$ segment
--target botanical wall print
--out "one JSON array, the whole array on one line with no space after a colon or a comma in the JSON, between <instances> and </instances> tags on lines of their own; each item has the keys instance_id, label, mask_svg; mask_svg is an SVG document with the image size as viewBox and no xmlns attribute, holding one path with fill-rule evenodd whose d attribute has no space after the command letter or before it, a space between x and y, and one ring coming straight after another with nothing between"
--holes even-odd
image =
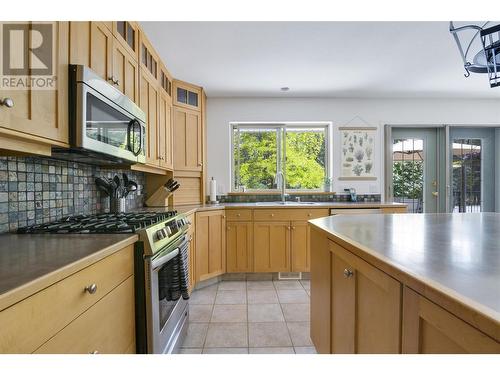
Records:
<instances>
[{"instance_id":1,"label":"botanical wall print","mask_svg":"<svg viewBox=\"0 0 500 375\"><path fill-rule=\"evenodd\" d=\"M376 128L372 127L339 127L341 134L341 174L340 179L376 179L374 172L374 155Z\"/></svg>"}]
</instances>

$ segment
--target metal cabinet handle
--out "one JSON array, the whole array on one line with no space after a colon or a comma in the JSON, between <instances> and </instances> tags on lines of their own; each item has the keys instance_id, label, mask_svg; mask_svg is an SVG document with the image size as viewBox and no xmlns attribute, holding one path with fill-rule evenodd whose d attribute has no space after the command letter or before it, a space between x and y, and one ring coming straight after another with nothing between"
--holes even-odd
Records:
<instances>
[{"instance_id":1,"label":"metal cabinet handle","mask_svg":"<svg viewBox=\"0 0 500 375\"><path fill-rule=\"evenodd\" d=\"M311 217L313 215L310 213L308 213L308 217Z\"/></svg>"},{"instance_id":2,"label":"metal cabinet handle","mask_svg":"<svg viewBox=\"0 0 500 375\"><path fill-rule=\"evenodd\" d=\"M113 85L114 84L118 86L120 83L121 82L117 79L118 80L113 81Z\"/></svg>"},{"instance_id":3,"label":"metal cabinet handle","mask_svg":"<svg viewBox=\"0 0 500 375\"><path fill-rule=\"evenodd\" d=\"M344 277L349 278L353 276L353 271L349 269L345 268L343 274L344 272Z\"/></svg>"},{"instance_id":4,"label":"metal cabinet handle","mask_svg":"<svg viewBox=\"0 0 500 375\"><path fill-rule=\"evenodd\" d=\"M14 105L14 101L10 98L7 97L7 98L0 99L0 105L2 105L8 108L12 108Z\"/></svg>"},{"instance_id":5,"label":"metal cabinet handle","mask_svg":"<svg viewBox=\"0 0 500 375\"><path fill-rule=\"evenodd\" d=\"M90 294L95 294L97 290L97 286L96 284L92 284L90 285L85 287L84 291Z\"/></svg>"},{"instance_id":6,"label":"metal cabinet handle","mask_svg":"<svg viewBox=\"0 0 500 375\"><path fill-rule=\"evenodd\" d=\"M294 226L291 227L293 231L294 230L297 228Z\"/></svg>"},{"instance_id":7,"label":"metal cabinet handle","mask_svg":"<svg viewBox=\"0 0 500 375\"><path fill-rule=\"evenodd\" d=\"M272 214L269 216L273 217L276 215Z\"/></svg>"},{"instance_id":8,"label":"metal cabinet handle","mask_svg":"<svg viewBox=\"0 0 500 375\"><path fill-rule=\"evenodd\" d=\"M240 217L242 215L239 213L235 216Z\"/></svg>"},{"instance_id":9,"label":"metal cabinet handle","mask_svg":"<svg viewBox=\"0 0 500 375\"><path fill-rule=\"evenodd\" d=\"M99 354L99 351L97 350L93 350L95 351L92 351L88 354Z\"/></svg>"}]
</instances>

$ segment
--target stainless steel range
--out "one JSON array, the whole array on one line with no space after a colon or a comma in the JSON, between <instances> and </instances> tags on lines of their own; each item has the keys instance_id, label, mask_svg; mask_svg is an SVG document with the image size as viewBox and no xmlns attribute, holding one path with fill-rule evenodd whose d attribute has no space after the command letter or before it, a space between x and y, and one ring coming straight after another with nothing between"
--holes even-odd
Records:
<instances>
[{"instance_id":1,"label":"stainless steel range","mask_svg":"<svg viewBox=\"0 0 500 375\"><path fill-rule=\"evenodd\" d=\"M57 221L18 229L18 233L103 233L138 233L139 239L135 246L135 276L137 353L169 354L177 352L185 336L188 326L188 300L187 283L189 279L187 258L190 239L187 233L190 223L186 218L175 211L161 212L145 212L70 216Z\"/></svg>"}]
</instances>

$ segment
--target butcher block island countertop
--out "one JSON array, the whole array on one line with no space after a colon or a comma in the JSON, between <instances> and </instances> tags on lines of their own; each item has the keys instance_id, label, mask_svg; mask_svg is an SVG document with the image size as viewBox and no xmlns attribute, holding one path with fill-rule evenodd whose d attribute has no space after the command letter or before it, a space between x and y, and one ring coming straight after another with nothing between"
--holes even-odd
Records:
<instances>
[{"instance_id":1,"label":"butcher block island countertop","mask_svg":"<svg viewBox=\"0 0 500 375\"><path fill-rule=\"evenodd\" d=\"M499 352L500 328L500 214L490 213L456 214L341 215L311 220L311 296L312 322L311 335L321 352L366 352L370 341L374 352L405 352L409 353L430 352ZM341 316L351 304L357 320L363 320L363 299L369 298L368 292L377 296L371 299L371 318L353 323L353 332L347 332L345 327L336 327L335 318ZM380 333L380 343L377 347L377 340L360 336L370 320L381 327L387 324ZM330 334L325 335L319 326L327 319ZM390 315L386 321L383 316L376 322L377 309ZM378 328L371 327L372 336ZM395 319L398 323L390 326ZM366 281L371 279L373 286Z\"/></svg>"}]
</instances>

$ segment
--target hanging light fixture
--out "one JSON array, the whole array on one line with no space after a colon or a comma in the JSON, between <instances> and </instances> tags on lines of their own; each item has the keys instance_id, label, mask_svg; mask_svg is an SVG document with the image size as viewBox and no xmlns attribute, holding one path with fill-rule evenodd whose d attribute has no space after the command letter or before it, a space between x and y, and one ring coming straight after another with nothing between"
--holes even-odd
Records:
<instances>
[{"instance_id":1,"label":"hanging light fixture","mask_svg":"<svg viewBox=\"0 0 500 375\"><path fill-rule=\"evenodd\" d=\"M479 25L475 24L469 24L464 26L456 27L453 22L450 22L450 32L453 36L456 42L463 61L465 72L464 77L469 77L471 73L487 73L491 88L500 86L500 24L490 25L490 20Z\"/></svg>"}]
</instances>

